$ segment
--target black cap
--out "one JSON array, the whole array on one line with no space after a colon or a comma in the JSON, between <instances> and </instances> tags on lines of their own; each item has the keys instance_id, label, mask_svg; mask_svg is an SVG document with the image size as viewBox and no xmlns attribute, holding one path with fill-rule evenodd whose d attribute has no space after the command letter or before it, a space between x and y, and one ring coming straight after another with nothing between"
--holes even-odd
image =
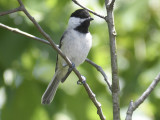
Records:
<instances>
[{"instance_id":1,"label":"black cap","mask_svg":"<svg viewBox=\"0 0 160 120\"><path fill-rule=\"evenodd\" d=\"M90 15L88 11L84 9L79 9L77 10L71 14L71 17L84 18L90 18Z\"/></svg>"}]
</instances>

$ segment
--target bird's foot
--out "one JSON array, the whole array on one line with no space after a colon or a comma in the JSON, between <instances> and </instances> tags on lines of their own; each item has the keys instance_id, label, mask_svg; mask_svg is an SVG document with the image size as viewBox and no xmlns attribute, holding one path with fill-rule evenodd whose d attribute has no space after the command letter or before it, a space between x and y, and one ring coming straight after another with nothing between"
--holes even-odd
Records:
<instances>
[{"instance_id":1,"label":"bird's foot","mask_svg":"<svg viewBox=\"0 0 160 120\"><path fill-rule=\"evenodd\" d=\"M82 81L78 80L77 83L78 85L82 85L86 83L86 79L83 75L82 77L81 75Z\"/></svg>"},{"instance_id":2,"label":"bird's foot","mask_svg":"<svg viewBox=\"0 0 160 120\"><path fill-rule=\"evenodd\" d=\"M72 72L75 67L75 65L76 64L72 63L71 67L69 67L68 71L71 72Z\"/></svg>"},{"instance_id":3,"label":"bird's foot","mask_svg":"<svg viewBox=\"0 0 160 120\"><path fill-rule=\"evenodd\" d=\"M72 66L68 68L68 72L66 74L62 79L61 82L63 83L73 70L75 68L75 64L73 63L72 62Z\"/></svg>"}]
</instances>

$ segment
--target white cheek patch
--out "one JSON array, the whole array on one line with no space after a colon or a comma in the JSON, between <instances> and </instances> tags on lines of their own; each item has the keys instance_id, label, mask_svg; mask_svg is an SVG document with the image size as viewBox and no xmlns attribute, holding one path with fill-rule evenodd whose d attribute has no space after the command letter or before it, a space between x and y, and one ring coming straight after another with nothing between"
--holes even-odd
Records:
<instances>
[{"instance_id":1,"label":"white cheek patch","mask_svg":"<svg viewBox=\"0 0 160 120\"><path fill-rule=\"evenodd\" d=\"M68 24L68 28L76 28L78 26L88 18L83 18L71 17L69 20Z\"/></svg>"}]
</instances>

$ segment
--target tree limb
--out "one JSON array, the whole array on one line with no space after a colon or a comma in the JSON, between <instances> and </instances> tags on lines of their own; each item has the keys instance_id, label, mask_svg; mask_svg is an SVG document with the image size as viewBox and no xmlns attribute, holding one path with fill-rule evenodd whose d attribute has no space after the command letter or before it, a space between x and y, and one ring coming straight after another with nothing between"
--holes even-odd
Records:
<instances>
[{"instance_id":1,"label":"tree limb","mask_svg":"<svg viewBox=\"0 0 160 120\"><path fill-rule=\"evenodd\" d=\"M98 72L99 71L101 73L104 78L104 79L106 82L109 88L110 92L112 92L112 88L108 80L107 76L103 70L102 67L96 64L92 61L87 58L88 59L84 60L96 68Z\"/></svg>"},{"instance_id":2,"label":"tree limb","mask_svg":"<svg viewBox=\"0 0 160 120\"><path fill-rule=\"evenodd\" d=\"M0 22L0 27L8 30L22 35L27 37L41 42L49 45L51 44L46 40L41 38L39 38L26 32L19 30L20 29L10 27L1 23Z\"/></svg>"},{"instance_id":3,"label":"tree limb","mask_svg":"<svg viewBox=\"0 0 160 120\"><path fill-rule=\"evenodd\" d=\"M106 0L105 3L105 7L106 5L107 9L109 9L113 10L114 6L115 0Z\"/></svg>"},{"instance_id":4,"label":"tree limb","mask_svg":"<svg viewBox=\"0 0 160 120\"><path fill-rule=\"evenodd\" d=\"M126 119L124 120L132 120L132 115L135 110L145 101L143 100L147 100L146 99L151 93L160 81L160 73L159 73L154 80L153 82L152 80L152 82L143 94L134 102L131 100L130 104L127 111Z\"/></svg>"},{"instance_id":5,"label":"tree limb","mask_svg":"<svg viewBox=\"0 0 160 120\"><path fill-rule=\"evenodd\" d=\"M6 15L9 14L16 12L21 11L21 5L20 7L10 10L2 12L0 12L0 16Z\"/></svg>"},{"instance_id":6,"label":"tree limb","mask_svg":"<svg viewBox=\"0 0 160 120\"><path fill-rule=\"evenodd\" d=\"M119 86L118 69L117 58L116 41L116 32L114 23L114 19L113 8L115 0L105 0L105 4L107 13L106 21L107 23L109 32L110 46L111 63L112 75L112 95L113 111L113 120L120 120L120 113L119 96L119 91L120 93Z\"/></svg>"}]
</instances>

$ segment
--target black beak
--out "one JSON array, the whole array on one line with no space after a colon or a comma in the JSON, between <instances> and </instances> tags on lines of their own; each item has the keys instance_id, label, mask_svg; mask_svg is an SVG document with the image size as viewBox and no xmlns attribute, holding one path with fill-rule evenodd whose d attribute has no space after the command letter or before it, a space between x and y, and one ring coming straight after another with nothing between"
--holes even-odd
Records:
<instances>
[{"instance_id":1,"label":"black beak","mask_svg":"<svg viewBox=\"0 0 160 120\"><path fill-rule=\"evenodd\" d=\"M94 19L90 17L89 19L90 21L94 20Z\"/></svg>"}]
</instances>

